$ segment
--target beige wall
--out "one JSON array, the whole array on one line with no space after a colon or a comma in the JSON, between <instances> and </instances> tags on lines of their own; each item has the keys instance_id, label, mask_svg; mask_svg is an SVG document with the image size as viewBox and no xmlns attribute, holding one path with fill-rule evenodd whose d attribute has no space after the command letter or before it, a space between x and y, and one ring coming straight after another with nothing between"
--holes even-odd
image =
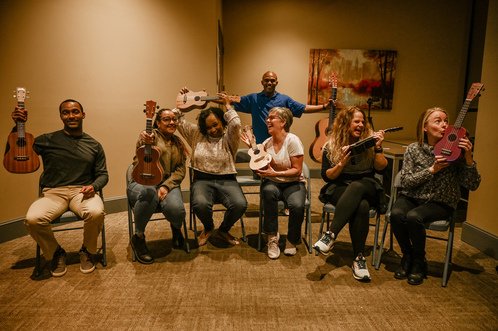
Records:
<instances>
[{"instance_id":1,"label":"beige wall","mask_svg":"<svg viewBox=\"0 0 498 331\"><path fill-rule=\"evenodd\" d=\"M36 135L62 128L57 107L65 98L75 98L83 103L87 115L84 125L85 131L100 141L105 149L110 180L104 191L106 198L125 197L124 173L134 154L133 147L138 134L145 126L143 104L150 99L156 100L161 107L172 107L178 90L187 84L192 90L206 89L210 92L216 92L216 59L217 21L220 10L220 0L187 0L183 1L139 0L100 0L82 1L78 0L18 1L0 1L0 38L1 42L0 63L0 108L2 112L0 123L0 146L5 146L6 139L13 125L10 115L15 103L11 92L18 86L24 86L31 91L31 98L25 103L30 112L26 130ZM10 174L1 166L0 171L0 222L22 217L32 201L36 198L38 181L41 170L29 175ZM194 119L195 113L188 114Z\"/></svg>"},{"instance_id":2,"label":"beige wall","mask_svg":"<svg viewBox=\"0 0 498 331\"><path fill-rule=\"evenodd\" d=\"M25 86L33 93L26 106L31 110L27 130L35 135L61 128L56 105L68 96L83 102L87 113L84 130L102 142L106 151L111 181L105 190L107 200L125 196L123 174L133 155L132 147L138 133L144 127L143 103L148 99L154 99L162 106L171 106L179 87L187 85L194 90L205 88L210 92L216 91L216 36L217 20L222 12L225 44L225 83L227 91L240 95L260 90L261 73L270 69L278 72L280 81L278 90L302 102L306 101L309 48L393 49L398 51L398 62L393 109L389 112L373 112L375 128L403 125L406 130L388 135L394 139L413 139L416 118L422 110L435 105L443 106L455 115L461 107L464 87L471 0L459 0L402 2L394 0L370 1L364 0L354 1L244 0L236 1L204 0L169 1L151 0L124 0L80 1L76 0L20 1L0 1L0 104L3 114L0 123L0 146L4 145L12 125L9 115L15 103L11 91L17 86ZM483 184L476 194L472 194L469 209L469 221L497 235L498 231L495 219L497 204L490 200L496 195L495 154L496 129L492 126L491 111L496 110L496 78L491 75L496 72L496 13L493 18L494 32L488 35L485 69L482 80L487 88L481 99L478 119L476 157L483 176ZM0 223L23 216L36 194L39 172L29 175L12 175L0 167ZM314 139L314 124L325 114L310 114L296 120L292 130L299 134L307 148ZM489 13L497 12L496 0L492 0ZM319 167L306 156L308 163L315 168ZM472 122L478 114L469 114ZM245 122L249 121L248 115L242 115ZM190 120L196 113L189 113Z\"/></svg>"},{"instance_id":3,"label":"beige wall","mask_svg":"<svg viewBox=\"0 0 498 331\"><path fill-rule=\"evenodd\" d=\"M496 198L498 195L498 177L496 169L498 168L497 149L497 145L498 135L496 127L498 102L498 77L497 79L498 68L498 1L491 0L489 6L484 57L482 72L482 81L485 86L485 90L480 98L476 129L476 135L475 158L478 162L478 167L481 173L482 181L479 189L470 195L467 217L468 223L483 230L498 236L498 204Z\"/></svg>"},{"instance_id":4,"label":"beige wall","mask_svg":"<svg viewBox=\"0 0 498 331\"><path fill-rule=\"evenodd\" d=\"M390 139L405 139L415 137L415 125L419 114L428 107L439 105L454 113L461 108L464 87L470 7L469 1L432 1L428 0L404 2L394 0L374 1L301 1L297 0L273 1L254 0L250 1L225 1L223 9L225 40L226 87L229 92L240 95L261 90L261 75L268 70L276 70L280 82L277 90L301 102L306 103L309 53L310 48L365 49L389 49L398 51L398 64L395 83L393 109L389 111L377 111L372 114L375 127L379 129L401 125L405 127L403 131L388 134ZM298 133L307 149L315 137L314 124L326 114L306 114L296 121L291 130ZM307 156L306 161L313 167L320 167Z\"/></svg>"}]
</instances>

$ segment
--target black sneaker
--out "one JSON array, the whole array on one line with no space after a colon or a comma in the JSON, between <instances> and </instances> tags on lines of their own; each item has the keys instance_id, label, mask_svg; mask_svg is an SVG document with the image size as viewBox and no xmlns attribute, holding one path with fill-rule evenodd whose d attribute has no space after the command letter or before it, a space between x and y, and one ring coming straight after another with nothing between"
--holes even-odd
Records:
<instances>
[{"instance_id":1,"label":"black sneaker","mask_svg":"<svg viewBox=\"0 0 498 331\"><path fill-rule=\"evenodd\" d=\"M141 238L134 234L131 241L131 246L137 259L140 263L146 264L150 264L154 262L153 258L150 254L146 245L145 238Z\"/></svg>"},{"instance_id":2,"label":"black sneaker","mask_svg":"<svg viewBox=\"0 0 498 331\"><path fill-rule=\"evenodd\" d=\"M52 258L50 271L53 277L60 277L66 274L67 270L66 263L66 253L64 249L60 246L58 246Z\"/></svg>"}]
</instances>

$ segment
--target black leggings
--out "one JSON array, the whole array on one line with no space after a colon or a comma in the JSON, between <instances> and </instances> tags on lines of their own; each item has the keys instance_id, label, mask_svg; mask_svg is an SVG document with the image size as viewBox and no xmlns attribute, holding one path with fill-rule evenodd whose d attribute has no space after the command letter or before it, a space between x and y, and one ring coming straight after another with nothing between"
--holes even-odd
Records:
<instances>
[{"instance_id":1,"label":"black leggings","mask_svg":"<svg viewBox=\"0 0 498 331\"><path fill-rule=\"evenodd\" d=\"M403 254L414 258L421 259L425 259L425 250L426 236L425 223L437 220L448 218L454 210L450 207L436 202L421 202L415 199L400 195L397 199L392 209L390 219L392 229Z\"/></svg>"},{"instance_id":2,"label":"black leggings","mask_svg":"<svg viewBox=\"0 0 498 331\"><path fill-rule=\"evenodd\" d=\"M360 253L364 253L365 244L369 229L369 214L370 206L375 204L376 198L376 188L373 181L366 179L361 179L352 182L348 185L338 185L334 190L331 196L331 202L336 207L330 230L334 234L336 238L345 225L349 222L349 230L353 248L353 252L355 257Z\"/></svg>"}]
</instances>

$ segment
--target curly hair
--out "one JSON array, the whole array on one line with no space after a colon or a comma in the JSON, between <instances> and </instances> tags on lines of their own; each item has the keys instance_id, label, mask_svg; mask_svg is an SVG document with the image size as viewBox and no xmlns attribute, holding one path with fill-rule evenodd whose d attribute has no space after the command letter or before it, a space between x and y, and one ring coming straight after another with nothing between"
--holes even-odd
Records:
<instances>
[{"instance_id":1,"label":"curly hair","mask_svg":"<svg viewBox=\"0 0 498 331\"><path fill-rule=\"evenodd\" d=\"M329 134L329 138L325 146L327 149L330 161L334 163L339 162L342 154L341 148L350 144L350 126L356 112L360 112L363 116L364 120L364 130L360 136L360 140L368 137L372 135L373 131L370 124L366 120L366 116L363 110L354 106L353 106L340 110L337 114L335 118L331 132Z\"/></svg>"},{"instance_id":2,"label":"curly hair","mask_svg":"<svg viewBox=\"0 0 498 331\"><path fill-rule=\"evenodd\" d=\"M206 136L208 135L207 131L206 122L207 117L211 114L212 114L221 122L224 129L227 125L227 123L224 117L224 112L222 109L215 107L211 107L209 108L203 109L200 113L198 117L198 128L202 135Z\"/></svg>"}]
</instances>

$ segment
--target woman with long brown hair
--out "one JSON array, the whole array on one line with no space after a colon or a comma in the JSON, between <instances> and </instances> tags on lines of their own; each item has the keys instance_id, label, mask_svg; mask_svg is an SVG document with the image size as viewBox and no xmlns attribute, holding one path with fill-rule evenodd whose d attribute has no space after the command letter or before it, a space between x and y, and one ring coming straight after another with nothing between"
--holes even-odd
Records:
<instances>
[{"instance_id":1,"label":"woman with long brown hair","mask_svg":"<svg viewBox=\"0 0 498 331\"><path fill-rule=\"evenodd\" d=\"M320 192L320 200L325 203L332 203L336 207L331 226L314 245L315 249L325 255L329 254L342 228L349 222L349 230L352 242L354 257L352 268L354 278L361 281L370 281L370 276L366 264L364 253L365 244L369 228L369 210L372 205L378 205L383 192L381 184L374 176L376 171L382 171L387 165L387 160L383 154L382 143L384 136L383 131L374 132L366 119L365 113L357 107L350 107L340 111L335 118L332 131L323 150L321 176L327 183ZM370 136L374 136L375 144L374 148L369 148L355 155L355 151L351 151L351 145Z\"/></svg>"}]
</instances>

